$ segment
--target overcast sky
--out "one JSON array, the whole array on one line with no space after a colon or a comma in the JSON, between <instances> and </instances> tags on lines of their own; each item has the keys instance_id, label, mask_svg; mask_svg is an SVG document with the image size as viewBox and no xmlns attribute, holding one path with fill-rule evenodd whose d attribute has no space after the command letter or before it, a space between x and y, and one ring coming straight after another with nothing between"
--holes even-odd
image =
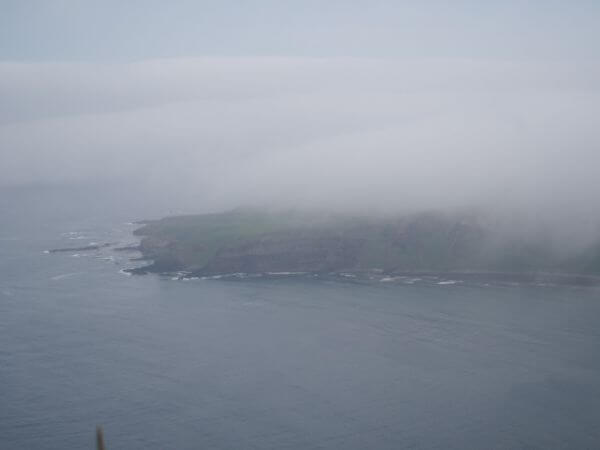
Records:
<instances>
[{"instance_id":1,"label":"overcast sky","mask_svg":"<svg viewBox=\"0 0 600 450\"><path fill-rule=\"evenodd\" d=\"M86 182L105 183L131 182L176 194L195 192L216 209L253 203L352 208L423 208L508 203L529 208L596 216L600 158L600 2L596 1L412 1L237 1L0 1L0 186Z\"/></svg>"},{"instance_id":2,"label":"overcast sky","mask_svg":"<svg viewBox=\"0 0 600 450\"><path fill-rule=\"evenodd\" d=\"M386 57L516 59L532 60L545 59L588 59L597 57L600 41L598 22L600 3L595 0L486 1L476 0L365 1L347 0L257 0L253 1L151 0L2 0L0 19L0 58L7 60L48 61L114 61L197 56Z\"/></svg>"}]
</instances>

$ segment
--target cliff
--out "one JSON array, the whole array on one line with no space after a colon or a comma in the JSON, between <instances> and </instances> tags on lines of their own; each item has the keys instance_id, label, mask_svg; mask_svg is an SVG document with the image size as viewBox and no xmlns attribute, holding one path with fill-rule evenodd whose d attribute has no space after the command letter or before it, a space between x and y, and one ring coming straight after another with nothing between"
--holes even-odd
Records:
<instances>
[{"instance_id":1,"label":"cliff","mask_svg":"<svg viewBox=\"0 0 600 450\"><path fill-rule=\"evenodd\" d=\"M581 254L562 257L556 253L553 243L541 234L533 237L506 240L475 214L459 214L427 213L376 218L345 215L236 210L224 213L173 217L148 222L134 233L142 237L140 248L145 258L154 261L151 265L136 270L137 273L187 271L199 276L228 273L309 272L314 273L379 271L387 274L457 272L468 274L498 272L515 274L572 272L595 275L600 275L600 248L587 248Z\"/></svg>"}]
</instances>

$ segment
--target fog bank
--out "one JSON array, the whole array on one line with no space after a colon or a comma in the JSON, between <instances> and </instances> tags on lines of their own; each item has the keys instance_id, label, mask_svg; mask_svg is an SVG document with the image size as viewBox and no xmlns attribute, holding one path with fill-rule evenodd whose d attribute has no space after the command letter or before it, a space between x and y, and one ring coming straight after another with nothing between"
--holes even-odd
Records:
<instances>
[{"instance_id":1,"label":"fog bank","mask_svg":"<svg viewBox=\"0 0 600 450\"><path fill-rule=\"evenodd\" d=\"M477 207L526 211L533 216L548 216L559 222L595 224L600 215L595 202L600 188L599 166L600 68L595 63L549 63L467 60L387 60L352 58L200 58L154 60L115 64L59 63L0 63L0 186L92 182L96 184L127 183L172 196L174 203L191 199L200 203L197 209L223 209L243 205L382 211Z\"/></svg>"}]
</instances>

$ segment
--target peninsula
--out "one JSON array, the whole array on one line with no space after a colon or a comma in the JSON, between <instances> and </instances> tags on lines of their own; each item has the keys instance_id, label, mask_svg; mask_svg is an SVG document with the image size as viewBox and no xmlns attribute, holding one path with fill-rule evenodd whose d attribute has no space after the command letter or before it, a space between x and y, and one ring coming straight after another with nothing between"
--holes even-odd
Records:
<instances>
[{"instance_id":1,"label":"peninsula","mask_svg":"<svg viewBox=\"0 0 600 450\"><path fill-rule=\"evenodd\" d=\"M488 225L476 214L452 214L436 212L372 217L324 213L276 212L238 209L222 213L169 217L154 221L145 221L143 226L134 232L141 240L139 247L144 259L151 260L151 264L131 270L132 273L168 273L183 271L194 277L233 273L362 273L377 272L388 276L418 274L451 274L469 279L496 278L523 281L542 278L557 282L584 284L597 284L600 280L600 242L566 255L557 250L555 243L541 233L525 237L516 235L507 237Z\"/></svg>"}]
</instances>

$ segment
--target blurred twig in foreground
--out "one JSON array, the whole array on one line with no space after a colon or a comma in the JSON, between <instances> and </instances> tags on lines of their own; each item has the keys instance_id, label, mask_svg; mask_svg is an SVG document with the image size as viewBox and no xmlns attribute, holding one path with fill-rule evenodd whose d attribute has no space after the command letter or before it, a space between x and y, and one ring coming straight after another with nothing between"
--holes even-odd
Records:
<instances>
[{"instance_id":1,"label":"blurred twig in foreground","mask_svg":"<svg viewBox=\"0 0 600 450\"><path fill-rule=\"evenodd\" d=\"M106 450L105 447L103 434L103 430L101 426L97 426L96 429L97 450Z\"/></svg>"}]
</instances>

